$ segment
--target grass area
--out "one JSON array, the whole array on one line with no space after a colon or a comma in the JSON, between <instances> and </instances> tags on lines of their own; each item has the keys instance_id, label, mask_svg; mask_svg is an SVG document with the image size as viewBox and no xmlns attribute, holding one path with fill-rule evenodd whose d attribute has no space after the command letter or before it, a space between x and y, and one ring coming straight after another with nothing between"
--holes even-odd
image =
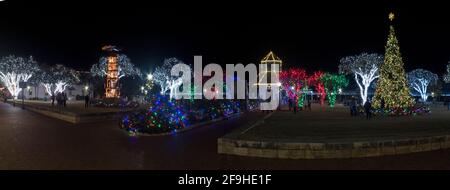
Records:
<instances>
[{"instance_id":1,"label":"grass area","mask_svg":"<svg viewBox=\"0 0 450 190\"><path fill-rule=\"evenodd\" d=\"M244 139L253 140L263 140L320 142L339 142L372 140L376 139L379 140L396 138L396 139L427 136L432 135L443 135L450 134L450 111L443 107L432 107L432 113L428 115L412 116L399 116L395 117L381 116L375 116L370 120L366 120L364 116L358 117L351 117L348 108L338 104L335 108L321 107L318 105L313 105L312 111L301 111L295 114L286 110L278 111L266 119L263 124L254 127L244 133L241 131L234 135Z\"/></svg>"}]
</instances>

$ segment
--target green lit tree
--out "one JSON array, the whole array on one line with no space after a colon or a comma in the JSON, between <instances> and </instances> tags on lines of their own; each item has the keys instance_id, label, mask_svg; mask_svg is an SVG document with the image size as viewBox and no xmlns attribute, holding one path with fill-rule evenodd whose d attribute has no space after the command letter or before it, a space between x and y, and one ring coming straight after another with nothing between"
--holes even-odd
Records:
<instances>
[{"instance_id":1,"label":"green lit tree","mask_svg":"<svg viewBox=\"0 0 450 190\"><path fill-rule=\"evenodd\" d=\"M349 81L348 80L345 76L341 74L337 75L336 74L324 73L320 79L320 80L324 85L325 90L328 102L329 102L330 107L334 107L336 101L336 97L339 91L339 89L341 89L347 86Z\"/></svg>"},{"instance_id":2,"label":"green lit tree","mask_svg":"<svg viewBox=\"0 0 450 190\"><path fill-rule=\"evenodd\" d=\"M384 61L380 69L380 75L375 93L373 99L373 108L381 108L384 103L384 108L391 109L402 109L410 107L414 105L414 101L410 94L410 91L404 68L404 64L401 55L397 38L396 39L394 28L395 27L391 26L386 47L384 48L386 49Z\"/></svg>"}]
</instances>

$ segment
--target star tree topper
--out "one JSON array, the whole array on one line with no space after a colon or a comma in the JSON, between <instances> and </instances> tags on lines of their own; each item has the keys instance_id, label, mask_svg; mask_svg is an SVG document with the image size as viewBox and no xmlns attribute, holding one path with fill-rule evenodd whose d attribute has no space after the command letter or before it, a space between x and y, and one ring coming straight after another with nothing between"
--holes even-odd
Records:
<instances>
[{"instance_id":1,"label":"star tree topper","mask_svg":"<svg viewBox=\"0 0 450 190\"><path fill-rule=\"evenodd\" d=\"M395 18L395 14L392 12L390 13L389 14L389 20L392 22Z\"/></svg>"}]
</instances>

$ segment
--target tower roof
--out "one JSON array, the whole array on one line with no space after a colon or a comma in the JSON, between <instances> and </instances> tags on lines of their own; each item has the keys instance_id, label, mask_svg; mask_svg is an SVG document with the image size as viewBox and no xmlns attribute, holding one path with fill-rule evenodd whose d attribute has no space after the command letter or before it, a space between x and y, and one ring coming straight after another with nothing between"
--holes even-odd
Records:
<instances>
[{"instance_id":1,"label":"tower roof","mask_svg":"<svg viewBox=\"0 0 450 190\"><path fill-rule=\"evenodd\" d=\"M272 63L278 64L282 64L282 60L271 51L261 60L262 65L263 64Z\"/></svg>"},{"instance_id":2,"label":"tower roof","mask_svg":"<svg viewBox=\"0 0 450 190\"><path fill-rule=\"evenodd\" d=\"M105 45L107 46L103 46L102 49L103 51L114 52L118 52L121 50L115 46L111 45Z\"/></svg>"}]
</instances>

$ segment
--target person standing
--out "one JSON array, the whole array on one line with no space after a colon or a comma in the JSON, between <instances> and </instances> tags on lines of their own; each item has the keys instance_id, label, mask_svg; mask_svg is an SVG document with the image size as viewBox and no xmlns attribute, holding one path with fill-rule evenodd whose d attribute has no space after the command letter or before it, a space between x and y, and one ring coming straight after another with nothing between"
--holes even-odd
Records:
<instances>
[{"instance_id":1,"label":"person standing","mask_svg":"<svg viewBox=\"0 0 450 190\"><path fill-rule=\"evenodd\" d=\"M308 98L307 104L308 102L308 110L311 111L311 102Z\"/></svg>"},{"instance_id":2,"label":"person standing","mask_svg":"<svg viewBox=\"0 0 450 190\"><path fill-rule=\"evenodd\" d=\"M291 111L292 107L292 100L290 97L288 100L289 111Z\"/></svg>"},{"instance_id":3,"label":"person standing","mask_svg":"<svg viewBox=\"0 0 450 190\"><path fill-rule=\"evenodd\" d=\"M63 102L63 106L66 107L67 96L66 93L63 92L62 95Z\"/></svg>"},{"instance_id":4,"label":"person standing","mask_svg":"<svg viewBox=\"0 0 450 190\"><path fill-rule=\"evenodd\" d=\"M364 106L365 111L366 115L366 119L370 119L371 117L371 112L372 106L370 101L366 101L365 105Z\"/></svg>"},{"instance_id":5,"label":"person standing","mask_svg":"<svg viewBox=\"0 0 450 190\"><path fill-rule=\"evenodd\" d=\"M450 100L448 99L446 99L445 103L447 106L447 110L450 111Z\"/></svg>"},{"instance_id":6,"label":"person standing","mask_svg":"<svg viewBox=\"0 0 450 190\"><path fill-rule=\"evenodd\" d=\"M88 108L89 106L90 99L89 95L86 95L85 98L85 108Z\"/></svg>"},{"instance_id":7,"label":"person standing","mask_svg":"<svg viewBox=\"0 0 450 190\"><path fill-rule=\"evenodd\" d=\"M293 111L295 115L297 111L297 104L295 102L293 105Z\"/></svg>"},{"instance_id":8,"label":"person standing","mask_svg":"<svg viewBox=\"0 0 450 190\"><path fill-rule=\"evenodd\" d=\"M52 106L54 106L55 99L55 95L53 95L51 96Z\"/></svg>"},{"instance_id":9,"label":"person standing","mask_svg":"<svg viewBox=\"0 0 450 190\"><path fill-rule=\"evenodd\" d=\"M357 108L358 104L356 98L354 98L352 99L351 108L352 116L358 116L358 112Z\"/></svg>"}]
</instances>

